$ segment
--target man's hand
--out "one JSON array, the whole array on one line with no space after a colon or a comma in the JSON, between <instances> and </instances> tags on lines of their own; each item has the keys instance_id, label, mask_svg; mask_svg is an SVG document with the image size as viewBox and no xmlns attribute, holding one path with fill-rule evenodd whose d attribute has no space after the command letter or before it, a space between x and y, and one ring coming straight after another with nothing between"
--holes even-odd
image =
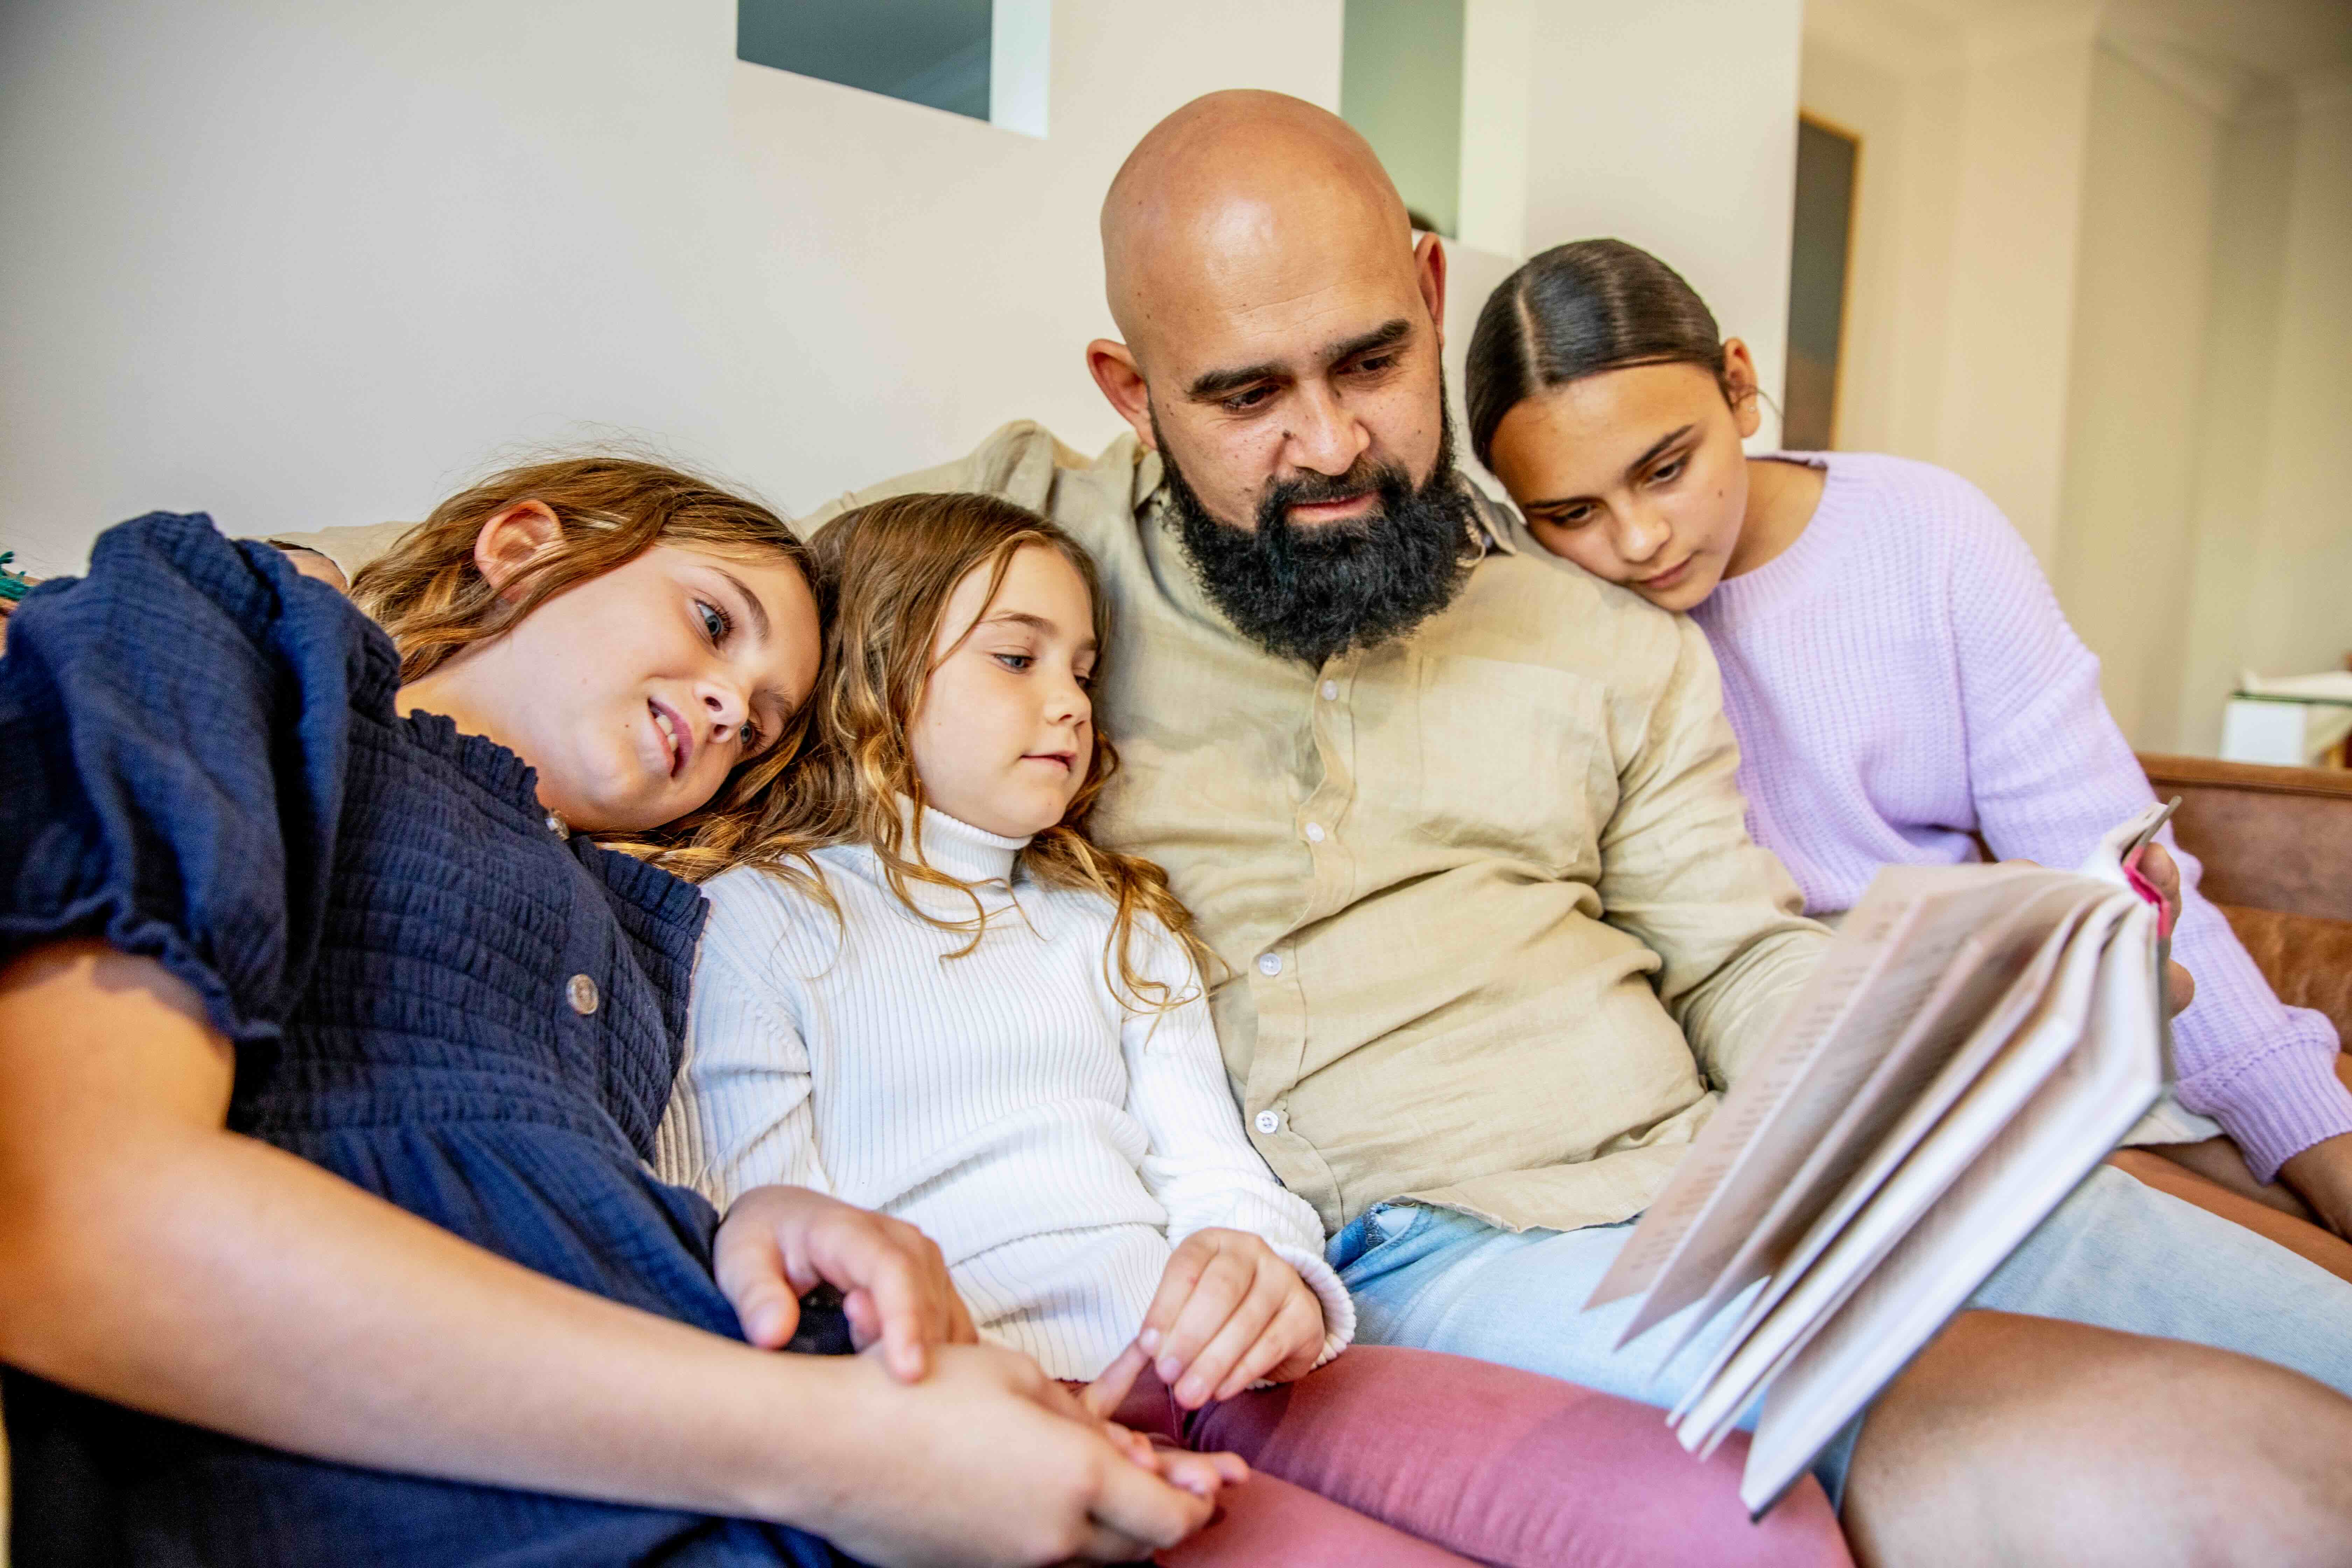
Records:
<instances>
[{"instance_id":1,"label":"man's hand","mask_svg":"<svg viewBox=\"0 0 2352 1568\"><path fill-rule=\"evenodd\" d=\"M879 1340L883 1362L894 1378L911 1383L925 1376L928 1345L977 1343L975 1330L935 1243L912 1226L806 1189L772 1184L746 1191L730 1207L714 1240L713 1276L736 1311L748 1342L772 1351L787 1343L799 1323L799 1297L823 1281L841 1291L854 1342L861 1351Z\"/></svg>"},{"instance_id":2,"label":"man's hand","mask_svg":"<svg viewBox=\"0 0 2352 1568\"><path fill-rule=\"evenodd\" d=\"M2352 1240L2352 1132L2328 1138L2291 1157L2280 1167L2279 1179L2303 1197L2317 1218L2338 1236Z\"/></svg>"},{"instance_id":3,"label":"man's hand","mask_svg":"<svg viewBox=\"0 0 2352 1568\"><path fill-rule=\"evenodd\" d=\"M1258 1237L1232 1229L1208 1228L1191 1235L1175 1249L1135 1343L1143 1354L1156 1358L1156 1369L1181 1405L1188 1409L1233 1397L1261 1380L1286 1381L1302 1375L1315 1364L1324 1342L1321 1303L1297 1273Z\"/></svg>"},{"instance_id":4,"label":"man's hand","mask_svg":"<svg viewBox=\"0 0 2352 1568\"><path fill-rule=\"evenodd\" d=\"M1153 1452L1139 1437L1100 1421L1025 1356L992 1346L947 1346L935 1352L931 1375L911 1385L872 1372L867 1356L829 1363L855 1385L859 1417L838 1429L835 1450L841 1475L856 1477L856 1484L831 1488L820 1507L796 1504L778 1513L819 1532L861 1560L914 1568L940 1565L1132 1562L1175 1544L1206 1523L1228 1466L1247 1472L1233 1457Z\"/></svg>"}]
</instances>

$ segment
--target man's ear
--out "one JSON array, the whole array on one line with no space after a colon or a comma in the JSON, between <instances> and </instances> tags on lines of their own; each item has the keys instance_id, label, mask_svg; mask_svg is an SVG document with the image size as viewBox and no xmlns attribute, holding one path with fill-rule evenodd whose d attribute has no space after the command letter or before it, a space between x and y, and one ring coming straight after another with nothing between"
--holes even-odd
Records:
<instances>
[{"instance_id":1,"label":"man's ear","mask_svg":"<svg viewBox=\"0 0 2352 1568\"><path fill-rule=\"evenodd\" d=\"M1726 394L1734 413L1737 429L1743 439L1754 436L1761 426L1759 382L1751 353L1743 341L1733 337L1724 342L1724 375Z\"/></svg>"},{"instance_id":2,"label":"man's ear","mask_svg":"<svg viewBox=\"0 0 2352 1568\"><path fill-rule=\"evenodd\" d=\"M501 597L512 598L510 586L524 566L560 539L560 522L551 508L538 500L528 500L509 505L487 519L478 531L473 553L477 568Z\"/></svg>"},{"instance_id":3,"label":"man's ear","mask_svg":"<svg viewBox=\"0 0 2352 1568\"><path fill-rule=\"evenodd\" d=\"M1119 415L1130 425L1146 450L1157 450L1150 407L1148 386L1129 346L1114 340L1098 339L1089 344L1087 353L1088 368L1097 386Z\"/></svg>"},{"instance_id":4,"label":"man's ear","mask_svg":"<svg viewBox=\"0 0 2352 1568\"><path fill-rule=\"evenodd\" d=\"M1435 233L1426 233L1421 237L1415 247L1414 256L1418 287L1442 347L1444 334L1445 286L1448 262L1440 238Z\"/></svg>"}]
</instances>

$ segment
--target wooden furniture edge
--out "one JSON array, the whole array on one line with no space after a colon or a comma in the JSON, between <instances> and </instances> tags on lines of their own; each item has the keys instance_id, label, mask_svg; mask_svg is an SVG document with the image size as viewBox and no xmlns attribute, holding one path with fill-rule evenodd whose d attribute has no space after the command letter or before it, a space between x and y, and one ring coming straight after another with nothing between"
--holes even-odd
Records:
<instances>
[{"instance_id":1,"label":"wooden furniture edge","mask_svg":"<svg viewBox=\"0 0 2352 1568\"><path fill-rule=\"evenodd\" d=\"M2168 785L2201 788L2221 788L2283 795L2352 800L2352 770L2287 767L2167 754L2141 753L2137 759L2159 796Z\"/></svg>"}]
</instances>

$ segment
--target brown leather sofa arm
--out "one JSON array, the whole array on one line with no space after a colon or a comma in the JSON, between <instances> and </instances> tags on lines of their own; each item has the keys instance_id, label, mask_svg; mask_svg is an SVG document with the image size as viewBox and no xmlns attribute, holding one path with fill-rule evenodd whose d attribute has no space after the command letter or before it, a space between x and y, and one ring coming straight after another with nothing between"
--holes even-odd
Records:
<instances>
[{"instance_id":1,"label":"brown leather sofa arm","mask_svg":"<svg viewBox=\"0 0 2352 1568\"><path fill-rule=\"evenodd\" d=\"M2340 1040L2352 1041L2352 921L2285 914L2272 910L2224 904L2219 906L2235 933L2284 1003L2321 1011L2334 1022Z\"/></svg>"},{"instance_id":2,"label":"brown leather sofa arm","mask_svg":"<svg viewBox=\"0 0 2352 1568\"><path fill-rule=\"evenodd\" d=\"M2173 826L2179 843L2205 864L2203 892L2216 903L2340 921L2352 921L2352 771L2279 767L2167 755L2144 755L2139 759L2159 797L2179 794L2183 803Z\"/></svg>"}]
</instances>

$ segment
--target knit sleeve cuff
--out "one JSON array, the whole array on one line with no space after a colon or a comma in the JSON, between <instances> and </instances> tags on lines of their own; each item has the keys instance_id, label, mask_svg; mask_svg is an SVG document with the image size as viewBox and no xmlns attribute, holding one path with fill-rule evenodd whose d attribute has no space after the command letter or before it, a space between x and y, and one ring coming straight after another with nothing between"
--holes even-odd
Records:
<instances>
[{"instance_id":1,"label":"knit sleeve cuff","mask_svg":"<svg viewBox=\"0 0 2352 1568\"><path fill-rule=\"evenodd\" d=\"M2255 1179L2267 1184L2275 1180L2282 1163L2322 1140L2352 1131L2352 1094L2335 1072L2335 1051L2309 1048L2299 1042L2282 1046L2243 1065L2219 1083L2204 1081L2184 1086L2183 1102L2215 1118L2239 1145Z\"/></svg>"},{"instance_id":2,"label":"knit sleeve cuff","mask_svg":"<svg viewBox=\"0 0 2352 1568\"><path fill-rule=\"evenodd\" d=\"M1334 1359L1351 1343L1356 1331L1356 1311L1351 1297L1337 1274L1320 1254L1282 1242L1268 1242L1272 1251L1296 1269L1321 1304L1326 1330L1323 1348L1315 1364L1318 1368Z\"/></svg>"}]
</instances>

